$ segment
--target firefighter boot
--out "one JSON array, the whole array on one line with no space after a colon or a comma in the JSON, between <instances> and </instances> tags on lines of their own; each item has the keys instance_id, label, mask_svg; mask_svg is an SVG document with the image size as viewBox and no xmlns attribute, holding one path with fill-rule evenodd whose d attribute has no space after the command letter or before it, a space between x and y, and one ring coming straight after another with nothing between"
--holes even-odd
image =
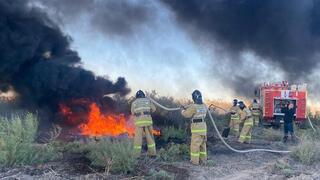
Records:
<instances>
[{"instance_id":1,"label":"firefighter boot","mask_svg":"<svg viewBox=\"0 0 320 180\"><path fill-rule=\"evenodd\" d=\"M283 143L286 143L288 139L288 136L286 134L283 138Z\"/></svg>"}]
</instances>

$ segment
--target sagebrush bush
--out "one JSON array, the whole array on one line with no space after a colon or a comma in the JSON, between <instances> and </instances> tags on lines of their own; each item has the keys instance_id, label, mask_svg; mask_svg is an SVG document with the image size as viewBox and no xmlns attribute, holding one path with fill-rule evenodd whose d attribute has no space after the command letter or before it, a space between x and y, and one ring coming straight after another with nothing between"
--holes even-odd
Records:
<instances>
[{"instance_id":1,"label":"sagebrush bush","mask_svg":"<svg viewBox=\"0 0 320 180\"><path fill-rule=\"evenodd\" d=\"M116 172L127 173L134 170L136 163L137 165L137 160L133 150L133 143L129 140L125 139L119 140L103 139L96 143L93 143L89 145L87 145L88 154L86 155L87 157L91 162L92 166L103 167L107 172L111 171L112 172Z\"/></svg>"},{"instance_id":2,"label":"sagebrush bush","mask_svg":"<svg viewBox=\"0 0 320 180\"><path fill-rule=\"evenodd\" d=\"M38 127L38 122L36 116L30 113L25 114L27 115L22 116L14 115L10 118L0 117L0 164L6 166L29 165L42 163L56 159L60 157L60 154L56 150L51 144L43 145L39 145L35 144L35 140Z\"/></svg>"},{"instance_id":3,"label":"sagebrush bush","mask_svg":"<svg viewBox=\"0 0 320 180\"><path fill-rule=\"evenodd\" d=\"M177 144L171 143L165 148L161 148L158 152L158 156L161 160L170 162L179 161L183 160L188 158L189 154L189 146L185 144Z\"/></svg>"},{"instance_id":4,"label":"sagebrush bush","mask_svg":"<svg viewBox=\"0 0 320 180\"><path fill-rule=\"evenodd\" d=\"M311 165L312 163L320 160L320 144L319 140L309 136L310 135L303 135L301 139L299 145L292 149L291 156L295 159L307 165Z\"/></svg>"},{"instance_id":5,"label":"sagebrush bush","mask_svg":"<svg viewBox=\"0 0 320 180\"><path fill-rule=\"evenodd\" d=\"M173 180L174 178L175 177L171 175L167 172L163 170L159 170L159 171L152 169L151 169L149 173L149 177L145 178L148 180Z\"/></svg>"},{"instance_id":6,"label":"sagebrush bush","mask_svg":"<svg viewBox=\"0 0 320 180\"><path fill-rule=\"evenodd\" d=\"M184 129L179 128L175 128L171 126L169 127L165 127L162 131L161 137L164 141L168 141L171 137L173 139L184 140L186 137L186 133Z\"/></svg>"},{"instance_id":7,"label":"sagebrush bush","mask_svg":"<svg viewBox=\"0 0 320 180\"><path fill-rule=\"evenodd\" d=\"M294 172L288 163L284 161L280 160L278 160L274 165L272 171L274 173L279 173L283 175L287 178L292 177L294 174Z\"/></svg>"}]
</instances>

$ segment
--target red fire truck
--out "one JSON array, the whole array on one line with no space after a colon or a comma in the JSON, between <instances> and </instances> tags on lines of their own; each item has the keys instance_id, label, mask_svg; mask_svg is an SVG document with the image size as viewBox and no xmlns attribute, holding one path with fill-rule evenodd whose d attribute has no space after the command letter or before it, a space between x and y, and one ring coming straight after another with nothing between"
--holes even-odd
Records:
<instances>
[{"instance_id":1,"label":"red fire truck","mask_svg":"<svg viewBox=\"0 0 320 180\"><path fill-rule=\"evenodd\" d=\"M307 100L307 84L293 84L289 85L287 81L276 83L265 83L260 86L260 103L262 107L262 115L263 121L265 125L270 125L279 126L283 119L284 115L281 111L281 108L292 102L296 105L297 109L296 108L295 121L296 123L300 123L306 120L307 112L306 102Z\"/></svg>"}]
</instances>

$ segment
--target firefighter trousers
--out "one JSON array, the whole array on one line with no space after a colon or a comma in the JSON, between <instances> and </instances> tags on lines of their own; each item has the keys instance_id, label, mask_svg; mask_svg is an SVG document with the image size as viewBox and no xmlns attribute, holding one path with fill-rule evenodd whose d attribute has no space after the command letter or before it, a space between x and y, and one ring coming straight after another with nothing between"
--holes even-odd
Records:
<instances>
[{"instance_id":1,"label":"firefighter trousers","mask_svg":"<svg viewBox=\"0 0 320 180\"><path fill-rule=\"evenodd\" d=\"M240 120L231 119L229 125L230 129L232 134L236 136L239 136L239 131L240 133L239 129L240 131L240 122L239 122Z\"/></svg>"},{"instance_id":2,"label":"firefighter trousers","mask_svg":"<svg viewBox=\"0 0 320 180\"><path fill-rule=\"evenodd\" d=\"M144 135L145 135L147 143L148 151L148 155L153 156L157 155L156 154L156 148L153 133L152 134L153 128L151 124L150 126L148 126L136 127L135 131L134 142L134 150L136 155L139 156L141 153L143 139Z\"/></svg>"},{"instance_id":3,"label":"firefighter trousers","mask_svg":"<svg viewBox=\"0 0 320 180\"><path fill-rule=\"evenodd\" d=\"M288 134L289 132L291 136L292 135L294 134L293 126L293 122L284 122L284 135L287 136L288 136Z\"/></svg>"},{"instance_id":4,"label":"firefighter trousers","mask_svg":"<svg viewBox=\"0 0 320 180\"><path fill-rule=\"evenodd\" d=\"M254 115L252 116L253 118L253 126L258 126L258 125L260 122L260 115Z\"/></svg>"},{"instance_id":5,"label":"firefighter trousers","mask_svg":"<svg viewBox=\"0 0 320 180\"><path fill-rule=\"evenodd\" d=\"M206 143L207 139L206 135L201 135L196 133L192 133L191 140L190 154L191 158L191 163L195 165L199 165L201 161L201 163L206 163L207 157Z\"/></svg>"},{"instance_id":6,"label":"firefighter trousers","mask_svg":"<svg viewBox=\"0 0 320 180\"><path fill-rule=\"evenodd\" d=\"M240 134L239 141L241 143L250 143L252 134L253 123L252 120L254 119L252 119L248 120L247 122L245 122Z\"/></svg>"}]
</instances>

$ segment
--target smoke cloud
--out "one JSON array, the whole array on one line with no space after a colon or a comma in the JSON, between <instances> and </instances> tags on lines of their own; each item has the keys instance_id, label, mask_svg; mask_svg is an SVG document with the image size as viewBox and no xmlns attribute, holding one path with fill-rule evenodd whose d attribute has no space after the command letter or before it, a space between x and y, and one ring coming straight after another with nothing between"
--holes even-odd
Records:
<instances>
[{"instance_id":1,"label":"smoke cloud","mask_svg":"<svg viewBox=\"0 0 320 180\"><path fill-rule=\"evenodd\" d=\"M30 5L26 0L1 0L0 6L0 84L6 84L12 86L19 94L21 105L28 108L47 108L54 112L58 111L58 104L70 100L82 98L98 101L105 94L110 94L115 93L123 96L129 93L130 89L127 86L126 79L119 77L115 83L103 77L95 76L93 72L86 70L81 67L81 60L76 51L70 49L71 38L63 34L57 25L51 21L47 15L40 9ZM8 89L3 86L2 90Z\"/></svg>"},{"instance_id":2,"label":"smoke cloud","mask_svg":"<svg viewBox=\"0 0 320 180\"><path fill-rule=\"evenodd\" d=\"M54 16L59 18L62 22L65 21L69 22L76 20L80 18L86 18L93 30L97 30L108 36L124 37L128 37L145 26L147 22L151 22L154 18L154 7L152 6L152 2L145 0L106 0L108 1L100 0L70 0L66 1L56 0L49 1L45 0L32 0L39 3L50 11L51 11Z\"/></svg>"},{"instance_id":3,"label":"smoke cloud","mask_svg":"<svg viewBox=\"0 0 320 180\"><path fill-rule=\"evenodd\" d=\"M201 1L193 0L161 0L175 13L178 23L190 32L195 40L204 40L213 43L224 51L224 55L228 56L229 60L221 63L228 63L232 69L220 73L221 78L232 83L236 90L241 93L246 94L253 84L243 83L257 80L260 75L260 68L249 69L240 54L249 52L255 55L262 64L270 64L274 67L279 67L289 81L302 81L307 80L307 76L317 67L320 47L320 1L316 0L309 0L305 1L295 0L271 0L267 1L261 0L242 0L238 1L228 0L205 0ZM239 68L241 72L250 71L255 73L247 73L248 75L241 75L239 79ZM232 81L232 77L239 80ZM277 74L275 70L272 74Z\"/></svg>"}]
</instances>

